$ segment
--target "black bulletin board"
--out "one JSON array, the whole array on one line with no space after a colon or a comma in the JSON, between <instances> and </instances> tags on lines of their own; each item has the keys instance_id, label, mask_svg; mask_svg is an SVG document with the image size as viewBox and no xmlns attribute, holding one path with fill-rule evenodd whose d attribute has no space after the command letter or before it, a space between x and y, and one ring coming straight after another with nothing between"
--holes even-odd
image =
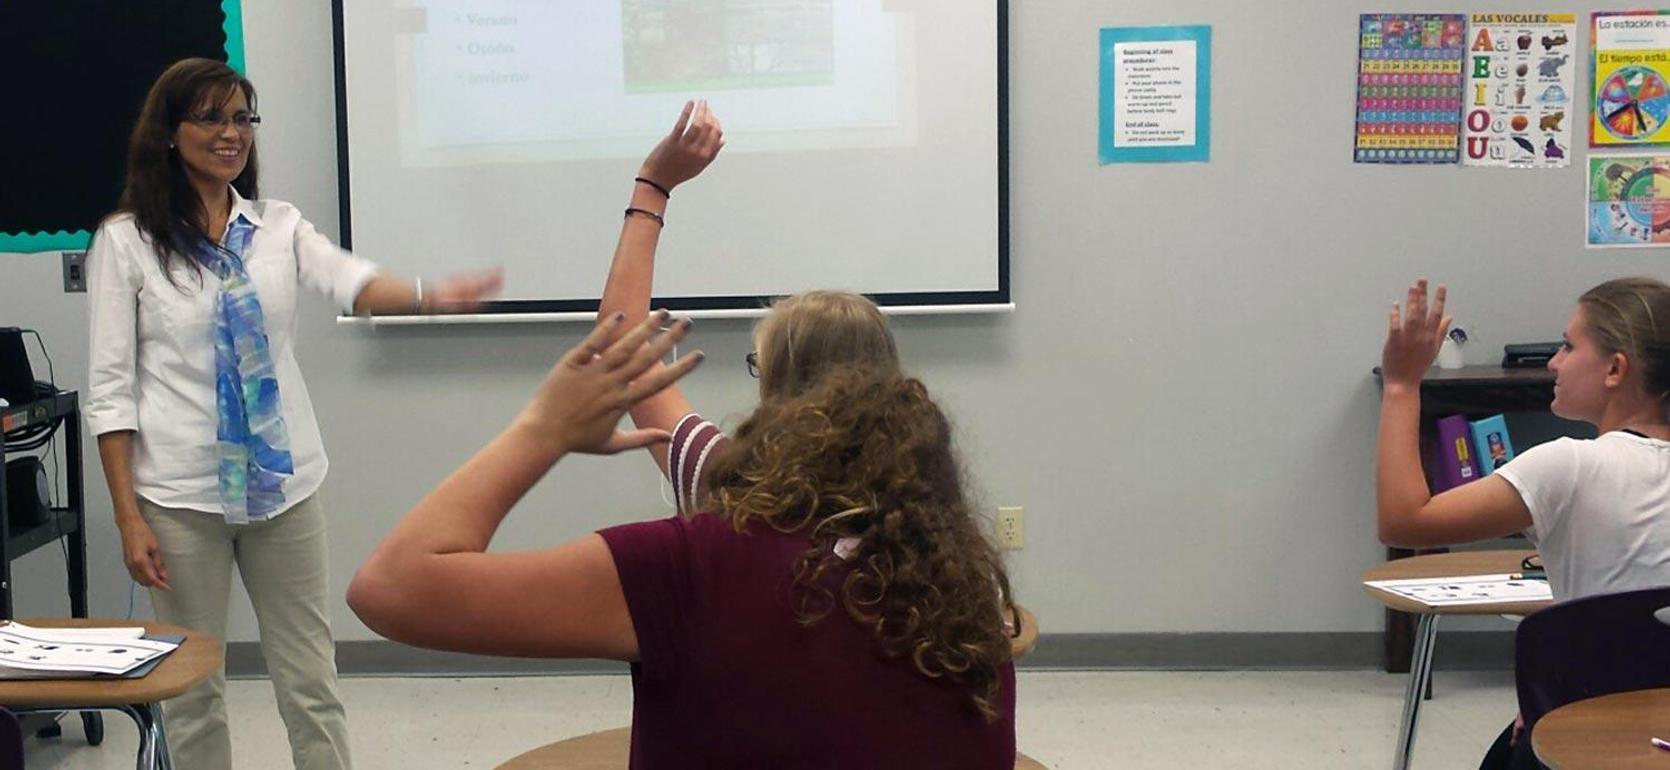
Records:
<instances>
[{"instance_id":1,"label":"black bulletin board","mask_svg":"<svg viewBox=\"0 0 1670 770\"><path fill-rule=\"evenodd\" d=\"M243 71L242 21L238 0L10 0L0 3L0 187L0 253L82 249L98 221L113 210L122 189L127 139L148 89L157 76L173 62L190 57L215 58Z\"/></svg>"}]
</instances>

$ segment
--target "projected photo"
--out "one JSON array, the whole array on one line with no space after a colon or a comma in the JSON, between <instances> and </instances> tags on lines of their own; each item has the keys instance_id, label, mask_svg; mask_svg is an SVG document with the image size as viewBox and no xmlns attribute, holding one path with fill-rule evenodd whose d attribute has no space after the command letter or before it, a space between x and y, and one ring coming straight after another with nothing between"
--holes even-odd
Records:
<instances>
[{"instance_id":1,"label":"projected photo","mask_svg":"<svg viewBox=\"0 0 1670 770\"><path fill-rule=\"evenodd\" d=\"M622 7L622 35L626 92L634 93L821 85L833 85L835 74L835 18L831 0L624 0Z\"/></svg>"},{"instance_id":2,"label":"projected photo","mask_svg":"<svg viewBox=\"0 0 1670 770\"><path fill-rule=\"evenodd\" d=\"M631 157L646 139L665 131L665 117L691 96L706 97L725 115L734 153L907 146L915 139L915 41L907 15L889 12L882 3L826 0L596 0L586 3L552 3L547 0L419 0L410 10L388 17L394 34L378 49L393 57L394 132L404 164L416 167Z\"/></svg>"}]
</instances>

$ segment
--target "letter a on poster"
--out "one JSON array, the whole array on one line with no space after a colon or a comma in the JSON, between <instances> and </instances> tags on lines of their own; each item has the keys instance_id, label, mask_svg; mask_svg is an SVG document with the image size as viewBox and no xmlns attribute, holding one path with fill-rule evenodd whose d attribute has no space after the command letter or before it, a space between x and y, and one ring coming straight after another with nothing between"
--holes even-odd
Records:
<instances>
[{"instance_id":1,"label":"letter a on poster","mask_svg":"<svg viewBox=\"0 0 1670 770\"><path fill-rule=\"evenodd\" d=\"M1100 160L1102 164L1125 162L1207 162L1210 157L1210 26L1182 26L1136 28L1103 28L1100 37Z\"/></svg>"}]
</instances>

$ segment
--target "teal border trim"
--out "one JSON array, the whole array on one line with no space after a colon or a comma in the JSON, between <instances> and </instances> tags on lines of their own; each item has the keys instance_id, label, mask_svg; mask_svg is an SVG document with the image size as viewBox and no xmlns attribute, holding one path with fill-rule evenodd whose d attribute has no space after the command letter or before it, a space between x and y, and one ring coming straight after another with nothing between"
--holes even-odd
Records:
<instances>
[{"instance_id":1,"label":"teal border trim","mask_svg":"<svg viewBox=\"0 0 1670 770\"><path fill-rule=\"evenodd\" d=\"M1193 26L1102 28L1100 34L1099 156L1101 164L1128 162L1209 162L1211 139L1211 27L1203 25ZM1133 148L1115 147L1113 141L1114 85L1113 44L1125 42L1175 41L1191 40L1197 42L1196 145L1189 147L1153 147Z\"/></svg>"},{"instance_id":2,"label":"teal border trim","mask_svg":"<svg viewBox=\"0 0 1670 770\"><path fill-rule=\"evenodd\" d=\"M224 21L223 26L226 39L225 50L227 57L227 64L233 69L247 77L245 59L243 25L240 0L223 0L222 7Z\"/></svg>"},{"instance_id":3,"label":"teal border trim","mask_svg":"<svg viewBox=\"0 0 1670 770\"><path fill-rule=\"evenodd\" d=\"M29 253L85 250L91 239L91 232L86 230L71 232L0 233L0 253ZM227 65L247 77L245 55L241 0L223 0L221 5Z\"/></svg>"},{"instance_id":4,"label":"teal border trim","mask_svg":"<svg viewBox=\"0 0 1670 770\"><path fill-rule=\"evenodd\" d=\"M73 232L0 233L0 253L28 253L58 251L80 251L86 249L91 238L91 233L85 229Z\"/></svg>"}]
</instances>

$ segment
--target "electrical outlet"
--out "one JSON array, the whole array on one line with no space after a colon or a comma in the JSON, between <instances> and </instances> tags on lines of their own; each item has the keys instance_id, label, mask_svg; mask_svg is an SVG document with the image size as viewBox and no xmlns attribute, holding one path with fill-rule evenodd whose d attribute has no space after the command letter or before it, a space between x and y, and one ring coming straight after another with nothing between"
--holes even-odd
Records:
<instances>
[{"instance_id":1,"label":"electrical outlet","mask_svg":"<svg viewBox=\"0 0 1670 770\"><path fill-rule=\"evenodd\" d=\"M64 291L68 293L86 292L85 257L85 252L64 251L62 256Z\"/></svg>"},{"instance_id":2,"label":"electrical outlet","mask_svg":"<svg viewBox=\"0 0 1670 770\"><path fill-rule=\"evenodd\" d=\"M996 525L996 533L999 544L1004 550L1019 550L1023 548L1025 543L1023 514L1025 509L1019 506L1015 507L999 507Z\"/></svg>"}]
</instances>

